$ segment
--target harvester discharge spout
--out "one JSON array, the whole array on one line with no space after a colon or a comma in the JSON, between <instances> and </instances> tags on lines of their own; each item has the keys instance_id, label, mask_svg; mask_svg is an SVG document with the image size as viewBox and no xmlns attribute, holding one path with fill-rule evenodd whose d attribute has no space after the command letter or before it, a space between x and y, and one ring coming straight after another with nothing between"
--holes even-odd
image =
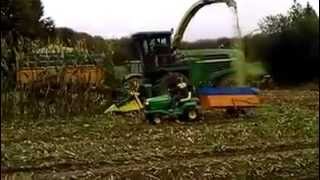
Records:
<instances>
[{"instance_id":1,"label":"harvester discharge spout","mask_svg":"<svg viewBox=\"0 0 320 180\"><path fill-rule=\"evenodd\" d=\"M202 7L213 4L218 3L226 3L227 6L236 9L237 7L236 2L233 0L200 0L191 6L191 8L187 11L179 25L173 38L172 48L175 49L179 47L185 31L187 27L191 20L194 16Z\"/></svg>"}]
</instances>

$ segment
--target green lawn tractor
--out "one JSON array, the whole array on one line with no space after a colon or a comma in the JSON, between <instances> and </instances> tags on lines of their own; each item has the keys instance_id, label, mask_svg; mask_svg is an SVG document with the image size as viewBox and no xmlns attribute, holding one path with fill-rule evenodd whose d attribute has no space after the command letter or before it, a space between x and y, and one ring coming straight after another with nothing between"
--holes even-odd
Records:
<instances>
[{"instance_id":1,"label":"green lawn tractor","mask_svg":"<svg viewBox=\"0 0 320 180\"><path fill-rule=\"evenodd\" d=\"M172 97L168 95L164 95L146 99L144 107L145 117L150 123L154 124L158 124L160 123L162 119L167 118L167 119L172 118L178 119L184 121L195 121L200 119L200 117L201 111L200 113L199 99L195 97L192 97L192 93L190 92L189 91L188 97L182 99L174 106L172 106L173 101Z\"/></svg>"}]
</instances>

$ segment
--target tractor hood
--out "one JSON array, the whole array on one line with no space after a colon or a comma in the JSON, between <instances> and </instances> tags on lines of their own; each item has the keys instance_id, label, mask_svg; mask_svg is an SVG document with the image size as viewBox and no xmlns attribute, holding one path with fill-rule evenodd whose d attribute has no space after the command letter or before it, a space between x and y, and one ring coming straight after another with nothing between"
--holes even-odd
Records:
<instances>
[{"instance_id":1,"label":"tractor hood","mask_svg":"<svg viewBox=\"0 0 320 180\"><path fill-rule=\"evenodd\" d=\"M163 96L159 96L152 98L147 99L145 104L146 108L151 109L149 110L162 109L167 109L170 105L171 101L171 97L168 95L161 95Z\"/></svg>"},{"instance_id":2,"label":"tractor hood","mask_svg":"<svg viewBox=\"0 0 320 180\"><path fill-rule=\"evenodd\" d=\"M236 53L239 53L238 50L232 49L193 49L191 50L178 50L177 52L177 58L183 61L196 60L228 60L233 59L236 57Z\"/></svg>"},{"instance_id":3,"label":"tractor hood","mask_svg":"<svg viewBox=\"0 0 320 180\"><path fill-rule=\"evenodd\" d=\"M158 102L169 101L171 97L168 95L164 95L160 96L147 99L147 102L150 103L154 103Z\"/></svg>"}]
</instances>

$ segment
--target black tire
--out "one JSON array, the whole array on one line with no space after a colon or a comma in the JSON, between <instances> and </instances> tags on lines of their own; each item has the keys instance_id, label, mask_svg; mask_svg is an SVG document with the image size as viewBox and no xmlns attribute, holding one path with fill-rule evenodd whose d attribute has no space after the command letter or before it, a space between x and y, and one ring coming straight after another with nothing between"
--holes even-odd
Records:
<instances>
[{"instance_id":1,"label":"black tire","mask_svg":"<svg viewBox=\"0 0 320 180\"><path fill-rule=\"evenodd\" d=\"M226 110L226 116L229 117L233 118L237 118L241 115L240 114L239 110L238 110L234 108L229 108L227 109Z\"/></svg>"},{"instance_id":2,"label":"black tire","mask_svg":"<svg viewBox=\"0 0 320 180\"><path fill-rule=\"evenodd\" d=\"M249 118L253 118L257 116L255 109L248 109L244 111L244 113L245 117Z\"/></svg>"},{"instance_id":3,"label":"black tire","mask_svg":"<svg viewBox=\"0 0 320 180\"><path fill-rule=\"evenodd\" d=\"M127 79L124 81L123 82L123 87L128 94L131 91L138 92L141 85L142 85L142 80L143 82L142 78L137 77L134 77Z\"/></svg>"},{"instance_id":4,"label":"black tire","mask_svg":"<svg viewBox=\"0 0 320 180\"><path fill-rule=\"evenodd\" d=\"M147 121L151 124L156 125L161 123L161 116L157 114L153 115L147 115L146 117Z\"/></svg>"},{"instance_id":5,"label":"black tire","mask_svg":"<svg viewBox=\"0 0 320 180\"><path fill-rule=\"evenodd\" d=\"M146 115L145 116L145 120L150 123L152 122L153 116L149 114L148 114Z\"/></svg>"},{"instance_id":6,"label":"black tire","mask_svg":"<svg viewBox=\"0 0 320 180\"><path fill-rule=\"evenodd\" d=\"M190 108L186 110L185 111L183 115L182 114L181 120L190 122L194 122L199 120L201 115L198 109L194 108Z\"/></svg>"}]
</instances>

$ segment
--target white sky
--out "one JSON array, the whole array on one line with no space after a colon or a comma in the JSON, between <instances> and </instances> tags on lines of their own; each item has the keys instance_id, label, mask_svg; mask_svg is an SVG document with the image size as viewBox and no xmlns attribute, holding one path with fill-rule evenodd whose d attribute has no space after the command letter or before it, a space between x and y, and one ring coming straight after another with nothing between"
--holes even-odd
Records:
<instances>
[{"instance_id":1,"label":"white sky","mask_svg":"<svg viewBox=\"0 0 320 180\"><path fill-rule=\"evenodd\" d=\"M42 0L44 6L45 16L49 16L54 20L57 27L68 27L77 31L86 32L92 35L99 35L106 38L116 38L129 35L140 31L152 31L176 29L184 14L192 4L198 0L89 0ZM183 39L191 41L207 38L214 38L233 35L235 33L234 24L234 17L230 9L224 4L213 4L213 5L205 7L198 12L189 25ZM238 5L240 24L242 32L246 34L257 28L257 23L264 17L271 14L286 13L292 4L293 0L236 0ZM309 0L310 3L319 14L319 0ZM304 7L308 0L298 0Z\"/></svg>"}]
</instances>

